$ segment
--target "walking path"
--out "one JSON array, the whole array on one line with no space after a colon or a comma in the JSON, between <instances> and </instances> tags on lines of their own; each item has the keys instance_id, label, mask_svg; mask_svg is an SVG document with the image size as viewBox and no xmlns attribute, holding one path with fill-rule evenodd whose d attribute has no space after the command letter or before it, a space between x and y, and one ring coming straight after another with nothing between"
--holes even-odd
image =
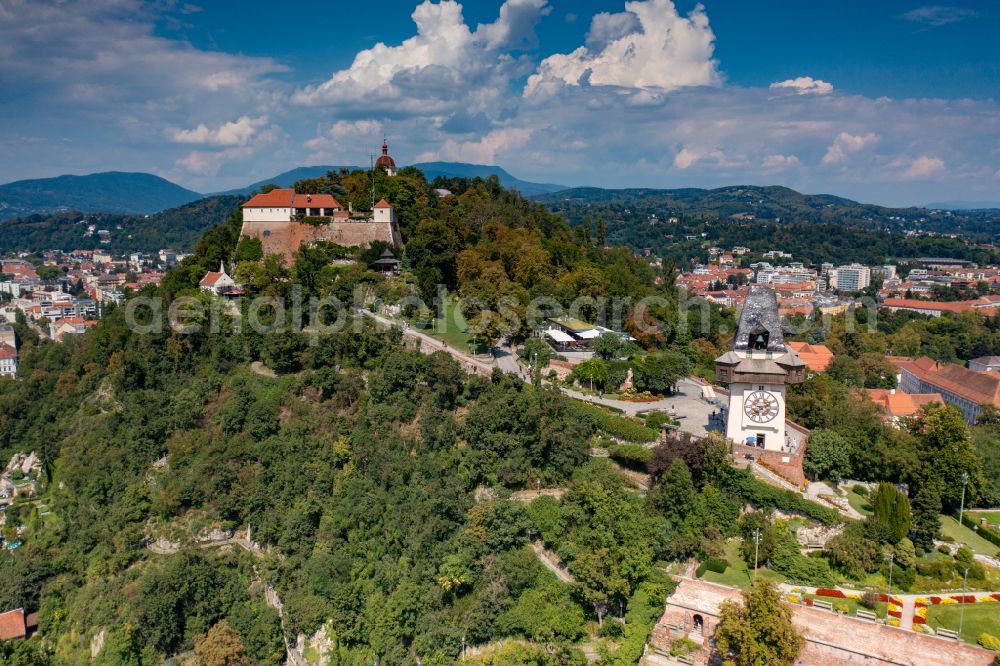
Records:
<instances>
[{"instance_id":1,"label":"walking path","mask_svg":"<svg viewBox=\"0 0 1000 666\"><path fill-rule=\"evenodd\" d=\"M573 576L563 567L559 565L559 559L557 555L544 547L543 543L539 540L535 540L531 542L531 547L540 563L555 574L561 580L566 583L571 584L575 583Z\"/></svg>"},{"instance_id":2,"label":"walking path","mask_svg":"<svg viewBox=\"0 0 1000 666\"><path fill-rule=\"evenodd\" d=\"M658 411L676 414L681 423L679 429L701 438L711 430L722 429L722 423L711 418L718 408L702 399L702 385L689 378L683 378L677 382L677 393L665 399L645 402L631 402L590 395L564 387L559 388L565 395L580 400L620 410L626 414L633 416L641 412ZM495 367L507 373L518 375L525 383L530 383L531 379L527 372L522 368L509 348L499 346L495 350L495 357L490 363L469 354L459 351L432 337L405 325L402 332L405 338L420 341L420 349L426 353L444 351L460 362L470 371L488 376ZM363 309L360 313L386 326L402 326L400 321Z\"/></svg>"}]
</instances>

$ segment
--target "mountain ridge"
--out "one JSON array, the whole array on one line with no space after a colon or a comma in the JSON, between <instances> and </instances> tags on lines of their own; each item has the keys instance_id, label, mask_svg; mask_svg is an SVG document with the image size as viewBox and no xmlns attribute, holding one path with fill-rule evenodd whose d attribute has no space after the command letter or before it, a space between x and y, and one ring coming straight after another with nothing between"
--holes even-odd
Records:
<instances>
[{"instance_id":1,"label":"mountain ridge","mask_svg":"<svg viewBox=\"0 0 1000 666\"><path fill-rule=\"evenodd\" d=\"M62 175L50 178L26 179L0 185L0 220L40 213L53 213L62 211L103 212L135 214L149 214L183 205L202 198L202 194L195 192L156 175L142 172L109 171L83 175Z\"/></svg>"}]
</instances>

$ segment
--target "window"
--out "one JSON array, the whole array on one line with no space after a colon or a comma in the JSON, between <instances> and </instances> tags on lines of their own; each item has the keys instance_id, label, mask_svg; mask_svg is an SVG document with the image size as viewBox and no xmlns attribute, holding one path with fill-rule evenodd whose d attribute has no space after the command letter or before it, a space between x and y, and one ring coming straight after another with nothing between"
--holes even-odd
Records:
<instances>
[{"instance_id":1,"label":"window","mask_svg":"<svg viewBox=\"0 0 1000 666\"><path fill-rule=\"evenodd\" d=\"M765 433L757 433L755 441L756 441L756 445L760 448L765 448Z\"/></svg>"}]
</instances>

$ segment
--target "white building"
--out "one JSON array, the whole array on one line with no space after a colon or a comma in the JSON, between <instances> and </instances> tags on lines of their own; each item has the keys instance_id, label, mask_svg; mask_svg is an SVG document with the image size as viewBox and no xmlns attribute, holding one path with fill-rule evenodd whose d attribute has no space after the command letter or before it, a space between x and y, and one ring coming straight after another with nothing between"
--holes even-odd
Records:
<instances>
[{"instance_id":1,"label":"white building","mask_svg":"<svg viewBox=\"0 0 1000 666\"><path fill-rule=\"evenodd\" d=\"M870 268L857 263L838 267L830 272L830 287L839 291L852 292L861 290L869 286L871 282L871 273Z\"/></svg>"},{"instance_id":2,"label":"white building","mask_svg":"<svg viewBox=\"0 0 1000 666\"><path fill-rule=\"evenodd\" d=\"M218 295L222 295L229 291L239 289L238 285L235 282L225 271L224 264L220 262L220 271L216 272L209 272L200 280L199 285L201 289Z\"/></svg>"},{"instance_id":3,"label":"white building","mask_svg":"<svg viewBox=\"0 0 1000 666\"><path fill-rule=\"evenodd\" d=\"M5 342L0 342L0 376L8 377L12 378L16 377L18 366L18 354L15 347Z\"/></svg>"}]
</instances>

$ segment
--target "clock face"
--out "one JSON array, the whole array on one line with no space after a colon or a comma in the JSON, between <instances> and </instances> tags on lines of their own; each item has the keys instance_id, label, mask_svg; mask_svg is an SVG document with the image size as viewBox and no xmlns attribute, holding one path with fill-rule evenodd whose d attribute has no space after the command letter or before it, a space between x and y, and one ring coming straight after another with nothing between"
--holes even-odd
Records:
<instances>
[{"instance_id":1,"label":"clock face","mask_svg":"<svg viewBox=\"0 0 1000 666\"><path fill-rule=\"evenodd\" d=\"M779 411L778 400L776 396L770 392L757 390L749 394L744 403L744 412L753 421L759 423L764 423L772 420L777 416Z\"/></svg>"}]
</instances>

